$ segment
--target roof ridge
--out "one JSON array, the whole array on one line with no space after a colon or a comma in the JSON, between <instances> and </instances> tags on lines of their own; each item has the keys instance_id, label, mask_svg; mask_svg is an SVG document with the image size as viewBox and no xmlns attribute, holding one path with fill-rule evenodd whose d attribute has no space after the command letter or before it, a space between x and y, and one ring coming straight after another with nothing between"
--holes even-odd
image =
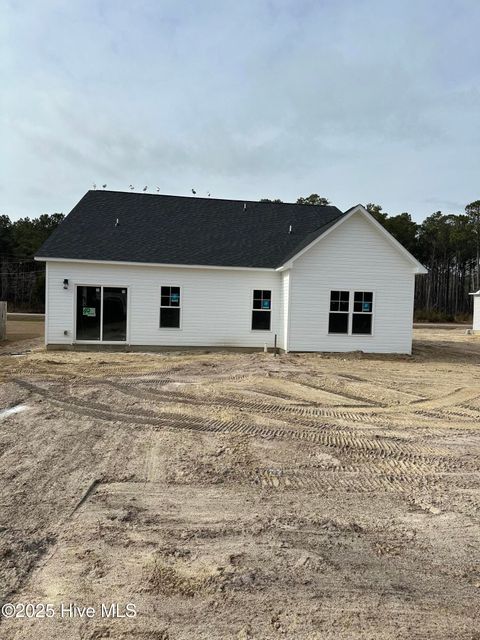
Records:
<instances>
[{"instance_id":1,"label":"roof ridge","mask_svg":"<svg viewBox=\"0 0 480 640\"><path fill-rule=\"evenodd\" d=\"M202 200L210 202L214 201L225 202L230 202L247 203L265 205L283 205L305 207L317 207L321 209L332 208L338 208L337 206L332 204L324 205L305 205L294 202L275 202L271 201L263 202L259 200L238 199L226 198L219 198L191 195L193 196L159 193L153 193L133 191L126 191L111 189L89 189L86 193L116 193L126 195L144 196L180 198L197 201Z\"/></svg>"}]
</instances>

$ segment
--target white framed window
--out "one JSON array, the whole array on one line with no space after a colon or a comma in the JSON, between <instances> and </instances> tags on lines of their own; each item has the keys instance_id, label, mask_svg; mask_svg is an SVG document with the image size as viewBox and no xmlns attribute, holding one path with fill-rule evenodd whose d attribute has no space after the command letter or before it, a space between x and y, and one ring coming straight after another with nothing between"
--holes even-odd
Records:
<instances>
[{"instance_id":1,"label":"white framed window","mask_svg":"<svg viewBox=\"0 0 480 640\"><path fill-rule=\"evenodd\" d=\"M372 291L332 290L330 293L330 301L328 331L329 334L359 335L372 335L373 331L374 295Z\"/></svg>"},{"instance_id":2,"label":"white framed window","mask_svg":"<svg viewBox=\"0 0 480 640\"><path fill-rule=\"evenodd\" d=\"M349 334L349 311L350 291L335 290L330 292L330 302L329 325L328 332L332 334Z\"/></svg>"},{"instance_id":3,"label":"white framed window","mask_svg":"<svg viewBox=\"0 0 480 640\"><path fill-rule=\"evenodd\" d=\"M181 288L178 286L169 286L161 286L160 307L160 328L180 329L181 324Z\"/></svg>"},{"instance_id":4,"label":"white framed window","mask_svg":"<svg viewBox=\"0 0 480 640\"><path fill-rule=\"evenodd\" d=\"M353 306L351 334L372 335L373 309L373 292L354 291Z\"/></svg>"},{"instance_id":5,"label":"white framed window","mask_svg":"<svg viewBox=\"0 0 480 640\"><path fill-rule=\"evenodd\" d=\"M253 292L251 327L252 330L267 331L271 331L271 313L272 299L271 290L265 290L255 289Z\"/></svg>"}]
</instances>

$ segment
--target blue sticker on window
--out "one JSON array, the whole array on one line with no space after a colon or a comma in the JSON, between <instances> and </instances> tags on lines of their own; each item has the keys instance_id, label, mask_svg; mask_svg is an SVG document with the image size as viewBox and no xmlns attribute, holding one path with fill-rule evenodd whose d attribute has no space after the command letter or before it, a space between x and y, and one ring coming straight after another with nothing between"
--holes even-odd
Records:
<instances>
[{"instance_id":1,"label":"blue sticker on window","mask_svg":"<svg viewBox=\"0 0 480 640\"><path fill-rule=\"evenodd\" d=\"M363 302L363 311L366 312L370 312L371 310L371 303L367 302Z\"/></svg>"},{"instance_id":2,"label":"blue sticker on window","mask_svg":"<svg viewBox=\"0 0 480 640\"><path fill-rule=\"evenodd\" d=\"M262 300L262 308L265 309L270 309L270 300Z\"/></svg>"},{"instance_id":3,"label":"blue sticker on window","mask_svg":"<svg viewBox=\"0 0 480 640\"><path fill-rule=\"evenodd\" d=\"M178 302L179 300L179 294L173 293L171 295L171 301L174 302Z\"/></svg>"}]
</instances>

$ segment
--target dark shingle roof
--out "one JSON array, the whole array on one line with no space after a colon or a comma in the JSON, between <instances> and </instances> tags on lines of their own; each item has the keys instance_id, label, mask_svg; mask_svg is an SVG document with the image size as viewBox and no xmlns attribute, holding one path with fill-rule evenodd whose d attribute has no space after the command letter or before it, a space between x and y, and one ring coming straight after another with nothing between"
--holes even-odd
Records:
<instances>
[{"instance_id":1,"label":"dark shingle roof","mask_svg":"<svg viewBox=\"0 0 480 640\"><path fill-rule=\"evenodd\" d=\"M37 252L37 257L170 264L271 268L277 268L320 235L342 215L340 210L332 206L313 206L282 203L259 202L104 191L89 191Z\"/></svg>"}]
</instances>

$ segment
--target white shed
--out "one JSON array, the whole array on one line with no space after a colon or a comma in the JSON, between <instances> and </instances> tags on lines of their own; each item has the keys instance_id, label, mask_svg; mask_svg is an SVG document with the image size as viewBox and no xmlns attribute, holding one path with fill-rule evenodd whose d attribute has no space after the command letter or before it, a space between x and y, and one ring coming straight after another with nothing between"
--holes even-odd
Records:
<instances>
[{"instance_id":1,"label":"white shed","mask_svg":"<svg viewBox=\"0 0 480 640\"><path fill-rule=\"evenodd\" d=\"M480 290L470 294L473 298L473 331L480 333Z\"/></svg>"},{"instance_id":2,"label":"white shed","mask_svg":"<svg viewBox=\"0 0 480 640\"><path fill-rule=\"evenodd\" d=\"M415 275L427 270L377 222L360 204L343 213L335 207L263 202L251 202L90 190L40 249L36 259L46 261L46 344L49 349L102 347L106 345L132 349L208 347L235 347L259 349L276 344L285 351L350 351L411 353Z\"/></svg>"}]
</instances>

